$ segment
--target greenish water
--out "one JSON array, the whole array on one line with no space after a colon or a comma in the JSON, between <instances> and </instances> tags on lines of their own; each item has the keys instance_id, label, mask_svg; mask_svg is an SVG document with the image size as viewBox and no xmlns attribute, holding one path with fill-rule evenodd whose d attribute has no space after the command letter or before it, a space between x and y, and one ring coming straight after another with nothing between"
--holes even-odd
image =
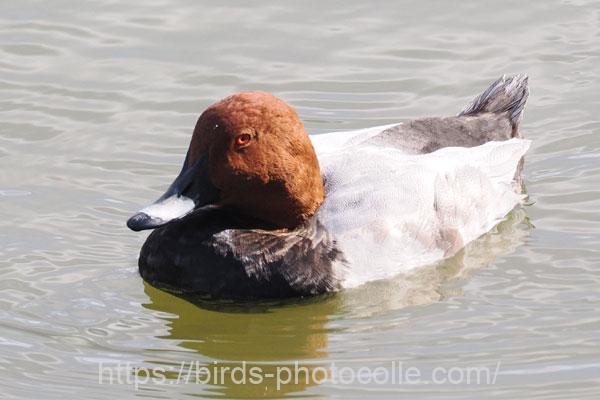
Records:
<instances>
[{"instance_id":1,"label":"greenish water","mask_svg":"<svg viewBox=\"0 0 600 400\"><path fill-rule=\"evenodd\" d=\"M597 1L361 2L243 2L147 1L134 6L121 1L5 1L0 6L0 398L66 399L229 397L450 398L596 399L600 393L600 67L600 5ZM526 161L526 183L532 205L514 211L507 220L453 258L410 275L373 283L331 297L281 304L192 304L144 285L137 272L135 259L146 236L126 230L125 218L159 194L179 170L197 115L212 102L238 90L269 90L295 106L311 134L391 123L426 115L453 115L501 73L528 72L532 91L522 125L523 134L534 141ZM261 367L265 379L259 384L237 384L233 374L216 383L184 382L179 375L183 367ZM332 382L335 369L345 368L372 379L378 366L389 372L401 364L405 371L412 366L421 373L421 382ZM494 382L469 383L458 375L478 366L493 372ZM280 383L284 367L303 368L297 382ZM123 368L122 383L106 381L119 363ZM436 370L452 371L444 382L431 381ZM146 368L155 379L163 368L164 382L144 382Z\"/></svg>"}]
</instances>

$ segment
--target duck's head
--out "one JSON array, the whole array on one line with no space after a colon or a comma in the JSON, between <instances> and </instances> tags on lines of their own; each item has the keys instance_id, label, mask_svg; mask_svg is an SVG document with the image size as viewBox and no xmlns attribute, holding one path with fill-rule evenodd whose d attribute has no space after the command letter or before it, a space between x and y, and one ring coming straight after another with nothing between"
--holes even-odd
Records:
<instances>
[{"instance_id":1,"label":"duck's head","mask_svg":"<svg viewBox=\"0 0 600 400\"><path fill-rule=\"evenodd\" d=\"M185 216L195 210L216 206L224 207L263 221L277 228L292 228L300 224L313 215L324 200L323 183L316 154L302 123L293 108L271 94L260 92L243 92L226 98L214 104L204 111L197 121L182 170L166 192L154 203L142 209L127 221L128 227L136 231L155 228Z\"/></svg>"}]
</instances>

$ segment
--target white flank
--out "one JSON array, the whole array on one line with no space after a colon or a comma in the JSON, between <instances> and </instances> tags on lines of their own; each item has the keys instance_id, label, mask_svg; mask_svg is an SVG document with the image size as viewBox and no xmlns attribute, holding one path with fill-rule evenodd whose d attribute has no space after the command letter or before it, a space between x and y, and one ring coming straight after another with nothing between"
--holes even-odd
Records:
<instances>
[{"instance_id":1,"label":"white flank","mask_svg":"<svg viewBox=\"0 0 600 400\"><path fill-rule=\"evenodd\" d=\"M333 135L312 136L326 182L326 200L319 212L320 219L333 235L351 266L345 274L344 287L353 287L372 280L387 278L423 265L428 265L451 255L466 244L487 232L505 217L522 199L522 195L514 191L513 179L519 161L530 146L530 141L521 139L493 142L470 148L450 147L423 155L409 155L395 148L376 146L361 143L364 136L342 135L341 141L333 141ZM386 127L378 127L367 131L377 133Z\"/></svg>"}]
</instances>

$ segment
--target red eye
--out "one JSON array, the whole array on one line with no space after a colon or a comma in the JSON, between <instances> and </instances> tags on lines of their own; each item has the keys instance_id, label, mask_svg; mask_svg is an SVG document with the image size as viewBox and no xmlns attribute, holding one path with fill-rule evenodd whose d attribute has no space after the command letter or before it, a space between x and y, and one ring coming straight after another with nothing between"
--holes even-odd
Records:
<instances>
[{"instance_id":1,"label":"red eye","mask_svg":"<svg viewBox=\"0 0 600 400\"><path fill-rule=\"evenodd\" d=\"M244 147L248 145L250 142L252 138L252 136L248 133L242 133L236 137L235 142L236 146L240 147Z\"/></svg>"}]
</instances>

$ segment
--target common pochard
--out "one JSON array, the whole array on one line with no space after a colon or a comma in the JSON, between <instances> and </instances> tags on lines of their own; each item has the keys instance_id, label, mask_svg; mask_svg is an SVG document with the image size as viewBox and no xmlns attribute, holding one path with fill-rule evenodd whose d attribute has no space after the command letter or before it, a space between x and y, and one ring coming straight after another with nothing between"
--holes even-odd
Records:
<instances>
[{"instance_id":1,"label":"common pochard","mask_svg":"<svg viewBox=\"0 0 600 400\"><path fill-rule=\"evenodd\" d=\"M154 229L141 249L138 269L144 279L155 286L183 293L223 298L276 298L314 295L359 285L369 280L382 279L453 255L467 243L488 231L522 201L521 161L531 142L521 138L518 127L528 94L527 76L517 75L498 79L456 117L418 119L403 123L355 131L309 136L294 109L277 97L264 92L245 92L232 95L208 107L198 119L181 172L162 196L130 218L126 224L133 230Z\"/></svg>"}]
</instances>

